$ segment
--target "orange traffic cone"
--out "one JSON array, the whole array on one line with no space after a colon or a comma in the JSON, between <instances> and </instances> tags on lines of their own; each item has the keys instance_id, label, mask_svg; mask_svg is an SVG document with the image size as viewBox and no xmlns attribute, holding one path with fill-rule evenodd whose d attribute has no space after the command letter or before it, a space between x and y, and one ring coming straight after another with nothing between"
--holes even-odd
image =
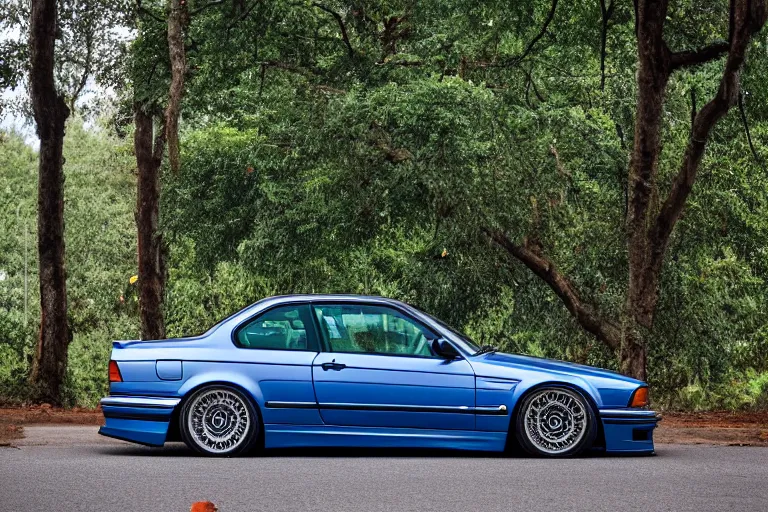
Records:
<instances>
[{"instance_id":1,"label":"orange traffic cone","mask_svg":"<svg viewBox=\"0 0 768 512\"><path fill-rule=\"evenodd\" d=\"M208 501L197 502L193 503L190 509L190 512L217 512L218 508L212 502Z\"/></svg>"}]
</instances>

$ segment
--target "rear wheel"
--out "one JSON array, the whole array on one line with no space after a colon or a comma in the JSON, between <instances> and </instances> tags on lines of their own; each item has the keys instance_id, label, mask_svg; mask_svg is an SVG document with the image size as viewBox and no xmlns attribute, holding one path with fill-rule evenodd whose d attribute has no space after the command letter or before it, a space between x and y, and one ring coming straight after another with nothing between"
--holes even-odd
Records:
<instances>
[{"instance_id":1,"label":"rear wheel","mask_svg":"<svg viewBox=\"0 0 768 512\"><path fill-rule=\"evenodd\" d=\"M516 427L517 438L524 449L532 455L552 457L561 457L577 455L592 445L596 435L596 418L591 406L579 392L563 387L545 387L534 391L524 399L517 416Z\"/></svg>"},{"instance_id":2,"label":"rear wheel","mask_svg":"<svg viewBox=\"0 0 768 512\"><path fill-rule=\"evenodd\" d=\"M213 456L232 456L244 453L252 449L257 441L260 428L259 419L256 411L250 401L238 390L228 386L217 385L201 388L186 400L179 416L180 428L183 440L188 447L202 454Z\"/></svg>"}]
</instances>

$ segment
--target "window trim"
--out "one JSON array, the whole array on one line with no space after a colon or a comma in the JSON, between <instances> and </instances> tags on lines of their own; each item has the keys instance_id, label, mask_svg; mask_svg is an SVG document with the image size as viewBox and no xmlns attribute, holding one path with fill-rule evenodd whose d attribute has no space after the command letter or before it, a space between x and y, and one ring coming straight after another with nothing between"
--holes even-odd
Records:
<instances>
[{"instance_id":1,"label":"window trim","mask_svg":"<svg viewBox=\"0 0 768 512\"><path fill-rule=\"evenodd\" d=\"M406 318L436 338L427 338L428 340L440 338L442 336L428 325L416 318L410 313L395 305L391 304L383 304L374 302L340 301L328 300L323 300L309 301L313 320L322 352L336 354L347 354L377 356L392 357L405 357L423 359L444 359L438 355L432 356L427 356L412 354L394 354L374 352L343 351L331 350L324 335L315 311L315 307L324 305L361 307L359 306L376 307L393 310L399 313Z\"/></svg>"},{"instance_id":2,"label":"window trim","mask_svg":"<svg viewBox=\"0 0 768 512\"><path fill-rule=\"evenodd\" d=\"M238 335L241 330L253 321L266 314L276 309L286 307L307 308L312 317L311 303L307 301L292 301L272 305L239 322L231 331L230 338L233 344L237 349L252 350L290 352L299 352L320 353L324 347L315 325L315 321L311 321L311 328L305 324L305 330L308 336L310 331L316 342L316 350L308 349L274 348L246 347L240 344L238 340Z\"/></svg>"}]
</instances>

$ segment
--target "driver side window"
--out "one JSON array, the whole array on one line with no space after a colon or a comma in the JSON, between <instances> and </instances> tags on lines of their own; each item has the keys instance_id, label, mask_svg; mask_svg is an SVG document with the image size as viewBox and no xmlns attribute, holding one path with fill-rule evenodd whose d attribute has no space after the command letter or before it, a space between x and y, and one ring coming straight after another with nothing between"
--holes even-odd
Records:
<instances>
[{"instance_id":1,"label":"driver side window","mask_svg":"<svg viewBox=\"0 0 768 512\"><path fill-rule=\"evenodd\" d=\"M382 306L329 304L313 306L322 335L331 352L344 352L425 357L438 357L431 349L430 341L436 337L429 329L394 309Z\"/></svg>"}]
</instances>

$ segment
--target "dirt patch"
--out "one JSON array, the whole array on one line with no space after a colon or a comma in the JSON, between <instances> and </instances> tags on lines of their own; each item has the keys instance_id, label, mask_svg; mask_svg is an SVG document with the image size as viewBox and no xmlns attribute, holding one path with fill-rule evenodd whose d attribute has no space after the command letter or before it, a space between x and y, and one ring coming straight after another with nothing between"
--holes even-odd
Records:
<instances>
[{"instance_id":1,"label":"dirt patch","mask_svg":"<svg viewBox=\"0 0 768 512\"><path fill-rule=\"evenodd\" d=\"M0 447L5 446L10 446L12 440L23 438L23 428L22 426L10 423L6 424L0 421Z\"/></svg>"},{"instance_id":2,"label":"dirt patch","mask_svg":"<svg viewBox=\"0 0 768 512\"><path fill-rule=\"evenodd\" d=\"M103 425L103 416L100 409L73 408L69 409L57 408L44 404L37 406L0 408L0 446L9 446L13 440L23 438L23 425L42 424L98 425Z\"/></svg>"},{"instance_id":3,"label":"dirt patch","mask_svg":"<svg viewBox=\"0 0 768 512\"><path fill-rule=\"evenodd\" d=\"M93 409L81 408L75 408L67 409L52 407L46 404L38 406L6 408L0 408L0 421L4 423L29 424L49 424L53 423L60 424L99 425L103 424L103 416L100 408Z\"/></svg>"},{"instance_id":4,"label":"dirt patch","mask_svg":"<svg viewBox=\"0 0 768 512\"><path fill-rule=\"evenodd\" d=\"M702 444L745 446L768 446L768 411L754 412L740 412L714 411L693 413L669 412L663 414L663 419L654 434L654 440L659 443Z\"/></svg>"}]
</instances>

